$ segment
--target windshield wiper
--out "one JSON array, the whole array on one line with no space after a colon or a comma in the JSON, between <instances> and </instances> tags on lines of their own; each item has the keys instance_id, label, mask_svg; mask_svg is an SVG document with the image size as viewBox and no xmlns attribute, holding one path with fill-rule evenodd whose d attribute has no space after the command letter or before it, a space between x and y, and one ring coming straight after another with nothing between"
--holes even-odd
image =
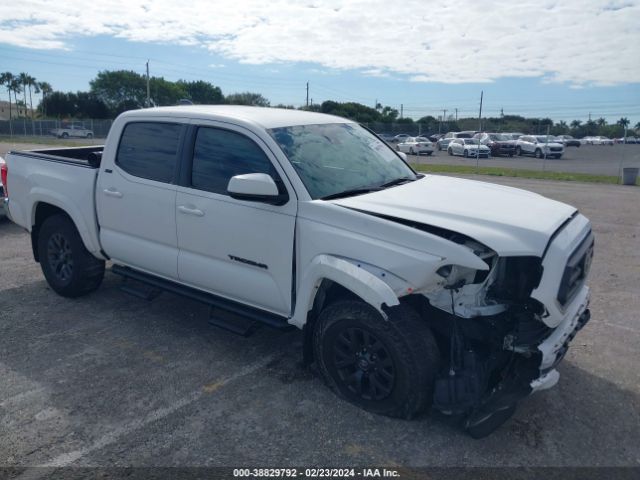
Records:
<instances>
[{"instance_id":1,"label":"windshield wiper","mask_svg":"<svg viewBox=\"0 0 640 480\"><path fill-rule=\"evenodd\" d=\"M378 187L381 188L381 189L409 182L415 181L416 179L408 177L401 177L388 182L383 184Z\"/></svg>"},{"instance_id":2,"label":"windshield wiper","mask_svg":"<svg viewBox=\"0 0 640 480\"><path fill-rule=\"evenodd\" d=\"M379 187L362 187L358 188L350 189L340 192L321 197L322 200L327 200L348 197L371 192L376 191L383 190Z\"/></svg>"}]
</instances>

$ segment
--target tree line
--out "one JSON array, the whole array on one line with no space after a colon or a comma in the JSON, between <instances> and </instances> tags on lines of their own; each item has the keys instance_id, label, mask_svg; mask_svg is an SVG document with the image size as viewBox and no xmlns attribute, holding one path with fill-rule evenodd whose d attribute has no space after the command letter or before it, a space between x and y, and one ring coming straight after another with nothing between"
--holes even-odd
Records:
<instances>
[{"instance_id":1,"label":"tree line","mask_svg":"<svg viewBox=\"0 0 640 480\"><path fill-rule=\"evenodd\" d=\"M232 104L270 107L270 101L259 93L245 92L224 95L221 88L203 80L192 81L180 80L173 82L160 77L147 77L132 70L101 71L90 83L90 91L65 92L53 91L49 83L39 81L24 72L17 75L7 72L0 74L0 85L5 87L9 96L9 119L14 118L13 108L30 106L31 120L36 112L33 108L33 95L43 94L36 111L40 117L108 119L114 118L123 111L153 106L175 105L184 99L196 104ZM300 108L344 117L366 124L380 132L388 130L393 123L395 130L404 128L408 131L419 131L427 133L468 130L518 132L534 134L570 134L577 137L596 135L611 137L621 137L629 123L628 118L622 118L612 125L603 118L583 122L579 120L554 122L551 118L528 118L516 115L482 118L481 127L477 118L437 118L429 115L416 120L400 116L397 109L379 104L372 107L355 102L339 102L328 100L320 104L314 104ZM296 107L279 104L275 107L290 108ZM640 131L640 121L634 127Z\"/></svg>"}]
</instances>

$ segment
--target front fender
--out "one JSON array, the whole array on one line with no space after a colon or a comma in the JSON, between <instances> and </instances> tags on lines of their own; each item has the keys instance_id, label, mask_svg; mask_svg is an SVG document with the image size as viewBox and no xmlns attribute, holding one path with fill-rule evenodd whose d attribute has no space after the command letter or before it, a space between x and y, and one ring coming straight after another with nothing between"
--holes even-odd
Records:
<instances>
[{"instance_id":1,"label":"front fender","mask_svg":"<svg viewBox=\"0 0 640 480\"><path fill-rule=\"evenodd\" d=\"M329 255L323 254L315 257L305 269L306 273L301 282L294 314L288 322L300 328L306 323L308 313L313 307L314 299L322 281L326 279L333 281L351 291L378 310L386 320L387 316L382 309L383 305L391 307L399 304L398 296L390 286L371 272L345 259ZM396 277L395 282L402 281Z\"/></svg>"}]
</instances>

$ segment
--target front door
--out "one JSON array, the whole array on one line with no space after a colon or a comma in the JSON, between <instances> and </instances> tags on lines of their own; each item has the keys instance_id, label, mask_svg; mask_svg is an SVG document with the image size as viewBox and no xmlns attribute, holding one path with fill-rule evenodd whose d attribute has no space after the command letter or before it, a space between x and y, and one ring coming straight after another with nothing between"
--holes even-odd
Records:
<instances>
[{"instance_id":1,"label":"front door","mask_svg":"<svg viewBox=\"0 0 640 480\"><path fill-rule=\"evenodd\" d=\"M178 187L176 202L176 218L178 230L178 273L181 281L194 287L282 315L290 315L291 305L294 235L297 205L295 194L273 155L257 136L239 127L200 122L193 130L191 136L190 168L182 186ZM227 194L227 185L232 176L248 173L266 173L272 176L280 188L288 191L289 201L284 205L278 206L234 199Z\"/></svg>"}]
</instances>

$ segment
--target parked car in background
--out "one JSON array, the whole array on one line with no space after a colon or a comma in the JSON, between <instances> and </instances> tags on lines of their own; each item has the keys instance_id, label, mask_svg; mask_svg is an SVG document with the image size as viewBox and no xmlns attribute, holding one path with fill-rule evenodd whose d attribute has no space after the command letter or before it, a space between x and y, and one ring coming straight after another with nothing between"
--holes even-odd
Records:
<instances>
[{"instance_id":1,"label":"parked car in background","mask_svg":"<svg viewBox=\"0 0 640 480\"><path fill-rule=\"evenodd\" d=\"M640 138L637 138L632 136L628 136L626 137L622 137L614 139L614 142L620 144L635 144L640 143Z\"/></svg>"},{"instance_id":2,"label":"parked car in background","mask_svg":"<svg viewBox=\"0 0 640 480\"><path fill-rule=\"evenodd\" d=\"M613 145L614 141L613 140L603 136L587 136L582 139L582 142L589 145Z\"/></svg>"},{"instance_id":3,"label":"parked car in background","mask_svg":"<svg viewBox=\"0 0 640 480\"><path fill-rule=\"evenodd\" d=\"M576 147L580 147L581 143L581 141L575 138L570 135L560 135L556 137L556 139L558 143L562 143L565 147L572 146Z\"/></svg>"},{"instance_id":4,"label":"parked car in background","mask_svg":"<svg viewBox=\"0 0 640 480\"><path fill-rule=\"evenodd\" d=\"M555 141L555 137L543 135L542 136L524 135L517 140L516 145L516 151L517 155L532 155L538 158L552 157L557 159L561 158L564 152L564 145Z\"/></svg>"},{"instance_id":5,"label":"parked car in background","mask_svg":"<svg viewBox=\"0 0 640 480\"><path fill-rule=\"evenodd\" d=\"M407 153L414 155L419 155L423 153L430 155L434 152L434 148L432 142L425 137L408 137L405 141L398 143L396 147L397 150L402 152Z\"/></svg>"},{"instance_id":6,"label":"parked car in background","mask_svg":"<svg viewBox=\"0 0 640 480\"><path fill-rule=\"evenodd\" d=\"M408 137L409 139L410 135L402 133L403 134L398 134L393 137L394 138L390 140L390 143L399 143L405 141Z\"/></svg>"},{"instance_id":7,"label":"parked car in background","mask_svg":"<svg viewBox=\"0 0 640 480\"><path fill-rule=\"evenodd\" d=\"M467 132L449 132L438 140L436 145L437 145L438 150L447 150L449 144L453 139L460 138L468 138L468 139L472 138L475 132L465 131Z\"/></svg>"},{"instance_id":8,"label":"parked car in background","mask_svg":"<svg viewBox=\"0 0 640 480\"><path fill-rule=\"evenodd\" d=\"M516 132L508 132L510 133L505 133L505 135L510 136L512 140L517 140L521 137L525 135L524 133Z\"/></svg>"},{"instance_id":9,"label":"parked car in background","mask_svg":"<svg viewBox=\"0 0 640 480\"><path fill-rule=\"evenodd\" d=\"M439 134L433 134L429 136L428 135L429 140L435 143L445 135L443 134L437 133Z\"/></svg>"},{"instance_id":10,"label":"parked car in background","mask_svg":"<svg viewBox=\"0 0 640 480\"><path fill-rule=\"evenodd\" d=\"M493 156L507 155L511 157L515 154L515 149L516 145L514 140L507 134L499 133L476 133L473 138L479 140L481 144L488 146Z\"/></svg>"},{"instance_id":11,"label":"parked car in background","mask_svg":"<svg viewBox=\"0 0 640 480\"><path fill-rule=\"evenodd\" d=\"M395 135L386 133L377 133L378 137L382 139L384 141L390 143L388 142L392 142L395 137Z\"/></svg>"},{"instance_id":12,"label":"parked car in background","mask_svg":"<svg viewBox=\"0 0 640 480\"><path fill-rule=\"evenodd\" d=\"M86 128L81 124L75 124L64 125L60 128L53 129L49 132L58 138L93 138L94 134L92 130Z\"/></svg>"},{"instance_id":13,"label":"parked car in background","mask_svg":"<svg viewBox=\"0 0 640 480\"><path fill-rule=\"evenodd\" d=\"M7 174L6 165L5 160L0 156L0 220L6 216L6 208L5 204L6 204L4 185Z\"/></svg>"},{"instance_id":14,"label":"parked car in background","mask_svg":"<svg viewBox=\"0 0 640 480\"><path fill-rule=\"evenodd\" d=\"M597 136L595 137L594 138L594 144L605 145L614 145L614 141L611 139L607 137L603 136Z\"/></svg>"},{"instance_id":15,"label":"parked car in background","mask_svg":"<svg viewBox=\"0 0 640 480\"><path fill-rule=\"evenodd\" d=\"M447 150L450 155L462 155L463 157L484 158L488 158L491 152L489 147L480 143L477 139L467 138L455 138L449 144Z\"/></svg>"}]
</instances>

